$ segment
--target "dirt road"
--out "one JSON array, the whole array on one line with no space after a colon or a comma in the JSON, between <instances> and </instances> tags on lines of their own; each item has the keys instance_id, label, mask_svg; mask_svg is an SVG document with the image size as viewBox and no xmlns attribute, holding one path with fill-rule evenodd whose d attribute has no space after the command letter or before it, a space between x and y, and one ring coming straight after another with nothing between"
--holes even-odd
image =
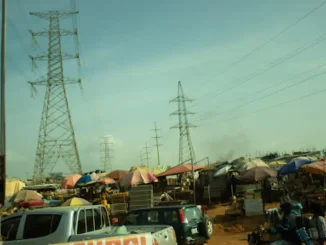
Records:
<instances>
[{"instance_id":1,"label":"dirt road","mask_svg":"<svg viewBox=\"0 0 326 245\"><path fill-rule=\"evenodd\" d=\"M215 225L214 224L215 231L214 229L214 234L209 241L209 245L217 244L222 245L243 245L248 244L247 239L247 235L253 231L257 226L264 224L265 220L264 215L251 217L229 217L225 216L225 205L218 205L213 207L208 210L208 215L213 218ZM274 207L278 207L279 206L278 202L273 204L270 204L265 207L266 209Z\"/></svg>"}]
</instances>

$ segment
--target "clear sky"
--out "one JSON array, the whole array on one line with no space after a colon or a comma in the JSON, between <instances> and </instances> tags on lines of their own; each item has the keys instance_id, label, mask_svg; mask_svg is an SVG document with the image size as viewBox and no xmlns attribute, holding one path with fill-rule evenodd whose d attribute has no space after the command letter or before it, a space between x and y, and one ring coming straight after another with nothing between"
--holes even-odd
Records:
<instances>
[{"instance_id":1,"label":"clear sky","mask_svg":"<svg viewBox=\"0 0 326 245\"><path fill-rule=\"evenodd\" d=\"M177 118L168 115L178 108L168 101L177 96L177 82L181 79L186 96L195 100L190 109L197 113L188 119L199 127L191 132L195 151L198 160L208 156L211 161L224 158L252 154L257 151L290 150L311 147L324 148L326 132L324 110L326 93L322 93L279 106L273 106L326 88L325 81L326 75L321 75L296 85L300 81L326 70L325 51L326 40L320 39L309 48L300 51L303 45L309 45L326 32L325 25L326 4L240 62L236 62L320 4L322 0L307 0L269 1L254 0L196 1L192 0L166 1L139 0L135 1L87 0L77 0L79 37L81 48L83 91L77 86L69 86L68 92L70 107L83 169L87 171L100 168L100 144L102 136L113 135L115 142L113 167L129 169L131 165L140 164L140 153L147 142L150 146L154 144L152 128L155 120L162 136L161 163L173 166L178 163L178 132L169 128L177 123ZM7 70L7 126L8 176L31 177L33 168L45 89L40 88L33 99L27 81L35 80L46 74L46 65L40 65L33 73L28 55L41 53L47 49L47 38L38 38L40 44L33 48L29 29L40 30L47 27L48 22L31 16L27 13L49 10L69 10L70 5L68 0L9 0L8 5ZM67 37L62 40L63 51L73 52L73 39ZM76 63L68 63L65 67L66 75L76 75ZM150 163L153 168L157 164L155 148L151 147L151 158ZM71 20L67 20L62 23L65 29L72 27ZM61 162L54 170L68 172ZM321 66L310 73L301 73Z\"/></svg>"}]
</instances>

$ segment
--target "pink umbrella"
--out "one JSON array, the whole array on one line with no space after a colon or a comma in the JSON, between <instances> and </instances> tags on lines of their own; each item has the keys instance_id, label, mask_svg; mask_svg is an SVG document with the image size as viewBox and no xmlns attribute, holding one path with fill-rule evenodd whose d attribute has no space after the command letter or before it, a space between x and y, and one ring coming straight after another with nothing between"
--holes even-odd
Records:
<instances>
[{"instance_id":1,"label":"pink umbrella","mask_svg":"<svg viewBox=\"0 0 326 245\"><path fill-rule=\"evenodd\" d=\"M103 178L101 178L98 182L105 184L110 184L115 183L115 180L111 178L107 177Z\"/></svg>"},{"instance_id":2,"label":"pink umbrella","mask_svg":"<svg viewBox=\"0 0 326 245\"><path fill-rule=\"evenodd\" d=\"M120 181L120 185L125 187L132 186L139 184L145 184L158 181L156 177L150 171L143 169L137 169L134 171L129 173Z\"/></svg>"},{"instance_id":3,"label":"pink umbrella","mask_svg":"<svg viewBox=\"0 0 326 245\"><path fill-rule=\"evenodd\" d=\"M75 175L68 176L63 179L61 183L61 189L70 189L74 188L74 187L76 183L82 176L79 174L73 174Z\"/></svg>"}]
</instances>

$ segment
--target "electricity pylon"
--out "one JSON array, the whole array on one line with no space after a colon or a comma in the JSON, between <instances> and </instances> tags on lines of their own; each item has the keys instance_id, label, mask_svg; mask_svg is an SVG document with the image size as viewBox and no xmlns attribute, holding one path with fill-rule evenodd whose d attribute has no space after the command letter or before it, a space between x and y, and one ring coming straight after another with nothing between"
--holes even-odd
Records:
<instances>
[{"instance_id":1,"label":"electricity pylon","mask_svg":"<svg viewBox=\"0 0 326 245\"><path fill-rule=\"evenodd\" d=\"M60 20L69 17L73 18L79 12L73 11L68 12L54 11L47 12L40 12L30 13L30 15L49 21L49 29L37 32L30 31L34 42L36 36L49 36L48 52L35 57L30 56L34 68L36 65L35 61L47 61L47 77L34 82L29 82L32 86L32 91L35 90L34 85L42 85L46 86L46 90L40 126L33 177L34 183L44 181L45 173L52 172L60 157L72 173L77 173L82 174L82 169L70 112L68 102L65 85L70 84L81 84L81 80L77 79L65 78L63 70L63 60L72 59L79 61L79 53L73 54L62 53L61 36L73 35L77 36L77 27L73 30L68 30L60 28Z\"/></svg>"},{"instance_id":2,"label":"electricity pylon","mask_svg":"<svg viewBox=\"0 0 326 245\"><path fill-rule=\"evenodd\" d=\"M163 145L161 144L159 144L159 139L162 138L158 136L158 133L159 129L157 129L156 122L154 122L154 129L151 130L154 131L155 135L154 140L155 138L156 144L154 146L156 147L157 151L158 166L160 166L160 160L159 147Z\"/></svg>"},{"instance_id":3,"label":"electricity pylon","mask_svg":"<svg viewBox=\"0 0 326 245\"><path fill-rule=\"evenodd\" d=\"M182 86L180 80L178 83L178 96L169 102L177 102L178 104L178 108L179 109L170 115L177 115L178 117L179 123L171 128L171 129L175 129L175 128L179 129L179 164L189 161L194 164L196 163L195 153L193 147L190 134L190 128L192 128L197 127L189 123L188 119L188 115L190 114L194 114L193 112L189 112L186 107L186 102L192 102L192 100L184 96L184 94Z\"/></svg>"},{"instance_id":4,"label":"electricity pylon","mask_svg":"<svg viewBox=\"0 0 326 245\"><path fill-rule=\"evenodd\" d=\"M101 144L101 152L105 153L102 155L101 160L103 168L104 171L108 171L111 172L112 170L112 164L111 159L114 157L111 154L112 150L113 152L112 147L113 143L111 142L109 142L109 137L104 137L104 143Z\"/></svg>"},{"instance_id":5,"label":"electricity pylon","mask_svg":"<svg viewBox=\"0 0 326 245\"><path fill-rule=\"evenodd\" d=\"M148 150L149 148L146 142L144 149L145 147L145 155L147 156L142 159L146 160L147 166L149 169L149 159L150 159L149 155L149 151Z\"/></svg>"}]
</instances>

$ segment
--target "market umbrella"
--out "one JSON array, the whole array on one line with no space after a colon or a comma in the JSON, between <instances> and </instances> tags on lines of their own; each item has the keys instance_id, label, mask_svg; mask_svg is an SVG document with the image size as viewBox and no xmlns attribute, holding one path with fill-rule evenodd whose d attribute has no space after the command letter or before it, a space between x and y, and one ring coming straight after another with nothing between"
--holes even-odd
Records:
<instances>
[{"instance_id":1,"label":"market umbrella","mask_svg":"<svg viewBox=\"0 0 326 245\"><path fill-rule=\"evenodd\" d=\"M66 201L61 205L63 206L76 206L91 205L91 203L84 199L82 198L75 197L71 198Z\"/></svg>"},{"instance_id":2,"label":"market umbrella","mask_svg":"<svg viewBox=\"0 0 326 245\"><path fill-rule=\"evenodd\" d=\"M127 175L128 175L129 171L121 170L115 170L106 175L106 177L108 177L113 179L117 181L121 180L122 179Z\"/></svg>"},{"instance_id":3,"label":"market umbrella","mask_svg":"<svg viewBox=\"0 0 326 245\"><path fill-rule=\"evenodd\" d=\"M321 161L312 162L314 163L304 165L300 167L300 168L309 173L314 174L326 174L326 160L319 160Z\"/></svg>"},{"instance_id":4,"label":"market umbrella","mask_svg":"<svg viewBox=\"0 0 326 245\"><path fill-rule=\"evenodd\" d=\"M129 173L120 181L120 185L126 187L135 185L140 184L145 184L158 181L157 179L150 171L142 169L138 169L134 171Z\"/></svg>"},{"instance_id":5,"label":"market umbrella","mask_svg":"<svg viewBox=\"0 0 326 245\"><path fill-rule=\"evenodd\" d=\"M270 177L276 177L277 175L277 171L267 167L254 167L244 172L239 176L239 180L246 182L252 182L263 181Z\"/></svg>"},{"instance_id":6,"label":"market umbrella","mask_svg":"<svg viewBox=\"0 0 326 245\"><path fill-rule=\"evenodd\" d=\"M230 171L232 167L231 165L228 165L224 166L217 170L213 176L213 177L217 177L222 176L228 174L229 170Z\"/></svg>"},{"instance_id":7,"label":"market umbrella","mask_svg":"<svg viewBox=\"0 0 326 245\"><path fill-rule=\"evenodd\" d=\"M107 177L99 179L98 183L99 182L105 184L110 184L115 183L115 180L111 178Z\"/></svg>"},{"instance_id":8,"label":"market umbrella","mask_svg":"<svg viewBox=\"0 0 326 245\"><path fill-rule=\"evenodd\" d=\"M35 201L39 201L43 200L43 196L37 192L32 190L22 190L18 192L14 195L14 202L17 203L24 202Z\"/></svg>"},{"instance_id":9,"label":"market umbrella","mask_svg":"<svg viewBox=\"0 0 326 245\"><path fill-rule=\"evenodd\" d=\"M86 175L85 175L79 178L75 185L76 186L81 186L97 182L99 179L99 177L94 173Z\"/></svg>"},{"instance_id":10,"label":"market umbrella","mask_svg":"<svg viewBox=\"0 0 326 245\"><path fill-rule=\"evenodd\" d=\"M268 167L268 165L262 160L258 158L241 157L233 161L232 164L234 170L239 172L243 172L248 170L252 168L259 167Z\"/></svg>"},{"instance_id":11,"label":"market umbrella","mask_svg":"<svg viewBox=\"0 0 326 245\"><path fill-rule=\"evenodd\" d=\"M304 157L298 157L293 159L288 163L284 165L280 168L279 173L281 175L285 175L294 173L298 172L299 168L304 165L312 163L314 160L310 159L312 158Z\"/></svg>"},{"instance_id":12,"label":"market umbrella","mask_svg":"<svg viewBox=\"0 0 326 245\"><path fill-rule=\"evenodd\" d=\"M61 189L70 189L74 188L74 187L76 183L82 176L79 174L73 174L75 175L68 176L63 179L61 183Z\"/></svg>"},{"instance_id":13,"label":"market umbrella","mask_svg":"<svg viewBox=\"0 0 326 245\"><path fill-rule=\"evenodd\" d=\"M192 171L192 164L180 164L165 171L155 176L160 177L162 177L171 175L175 175L184 173ZM196 171L204 168L205 166L195 164L194 167L194 171Z\"/></svg>"}]
</instances>

